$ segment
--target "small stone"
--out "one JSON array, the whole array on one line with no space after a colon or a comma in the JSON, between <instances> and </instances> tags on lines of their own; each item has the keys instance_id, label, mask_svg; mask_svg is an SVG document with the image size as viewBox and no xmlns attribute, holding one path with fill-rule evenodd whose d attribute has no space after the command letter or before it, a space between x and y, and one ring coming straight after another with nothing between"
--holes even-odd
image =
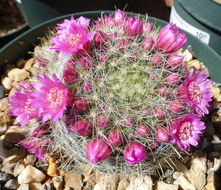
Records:
<instances>
[{"instance_id":1,"label":"small stone","mask_svg":"<svg viewBox=\"0 0 221 190\"><path fill-rule=\"evenodd\" d=\"M217 175L216 174L214 171L208 171L207 176L207 184L205 186L206 190L216 190L220 189L221 185L220 187L221 184L220 183L220 177Z\"/></svg>"},{"instance_id":2,"label":"small stone","mask_svg":"<svg viewBox=\"0 0 221 190\"><path fill-rule=\"evenodd\" d=\"M151 178L148 176L141 177L140 175L140 177L132 178L128 187L127 190L139 190L143 189L148 190L152 190L153 183Z\"/></svg>"},{"instance_id":3,"label":"small stone","mask_svg":"<svg viewBox=\"0 0 221 190\"><path fill-rule=\"evenodd\" d=\"M76 174L72 171L70 171L66 173L64 177L65 185L65 187L69 187L74 189L75 190L81 190L82 186L83 186L82 179L82 175Z\"/></svg>"},{"instance_id":4,"label":"small stone","mask_svg":"<svg viewBox=\"0 0 221 190\"><path fill-rule=\"evenodd\" d=\"M83 182L86 183L86 187L88 187L95 186L96 182L95 181L95 174L93 173L89 175L84 177Z\"/></svg>"},{"instance_id":5,"label":"small stone","mask_svg":"<svg viewBox=\"0 0 221 190\"><path fill-rule=\"evenodd\" d=\"M197 69L195 70L200 70L200 66L201 68L199 60L195 59L194 60L190 60L187 64L187 68L191 68L194 67Z\"/></svg>"},{"instance_id":6,"label":"small stone","mask_svg":"<svg viewBox=\"0 0 221 190\"><path fill-rule=\"evenodd\" d=\"M27 167L27 165L32 165L33 166L35 162L34 159L34 155L26 155L28 156L24 159L24 163Z\"/></svg>"},{"instance_id":7,"label":"small stone","mask_svg":"<svg viewBox=\"0 0 221 190\"><path fill-rule=\"evenodd\" d=\"M21 69L16 68L12 69L12 70L8 72L8 77L13 81L19 82L20 81L24 81L27 77L28 79L29 74L25 69Z\"/></svg>"},{"instance_id":8,"label":"small stone","mask_svg":"<svg viewBox=\"0 0 221 190\"><path fill-rule=\"evenodd\" d=\"M55 186L54 188L52 181L50 182L46 182L42 187L40 190L55 190ZM70 189L72 190L71 187Z\"/></svg>"},{"instance_id":9,"label":"small stone","mask_svg":"<svg viewBox=\"0 0 221 190\"><path fill-rule=\"evenodd\" d=\"M0 182L5 182L12 178L13 176L7 173L0 171Z\"/></svg>"},{"instance_id":10,"label":"small stone","mask_svg":"<svg viewBox=\"0 0 221 190\"><path fill-rule=\"evenodd\" d=\"M120 181L118 185L117 190L126 190L130 183L129 178L125 177L121 180Z\"/></svg>"},{"instance_id":11,"label":"small stone","mask_svg":"<svg viewBox=\"0 0 221 190\"><path fill-rule=\"evenodd\" d=\"M6 90L10 90L12 87L12 81L9 77L5 77L2 81L2 84Z\"/></svg>"},{"instance_id":12,"label":"small stone","mask_svg":"<svg viewBox=\"0 0 221 190\"><path fill-rule=\"evenodd\" d=\"M175 180L173 184L181 186L182 189L185 190L196 190L196 187L192 184L185 178L183 173L179 172L174 172L173 177Z\"/></svg>"},{"instance_id":13,"label":"small stone","mask_svg":"<svg viewBox=\"0 0 221 190\"><path fill-rule=\"evenodd\" d=\"M21 68L24 67L26 60L23 58L21 58L17 60L16 65L17 68Z\"/></svg>"},{"instance_id":14,"label":"small stone","mask_svg":"<svg viewBox=\"0 0 221 190\"><path fill-rule=\"evenodd\" d=\"M80 174L86 176L90 175L93 169L90 165L85 164L81 164L83 165L77 166L74 168L74 172L77 174Z\"/></svg>"},{"instance_id":15,"label":"small stone","mask_svg":"<svg viewBox=\"0 0 221 190\"><path fill-rule=\"evenodd\" d=\"M32 58L28 60L25 64L24 69L28 71L31 71L32 66L34 62L34 58Z\"/></svg>"},{"instance_id":16,"label":"small stone","mask_svg":"<svg viewBox=\"0 0 221 190\"><path fill-rule=\"evenodd\" d=\"M29 190L29 184L21 184L17 190Z\"/></svg>"},{"instance_id":17,"label":"small stone","mask_svg":"<svg viewBox=\"0 0 221 190\"><path fill-rule=\"evenodd\" d=\"M63 188L63 178L61 176L57 176L52 178L53 184L56 190L62 190Z\"/></svg>"},{"instance_id":18,"label":"small stone","mask_svg":"<svg viewBox=\"0 0 221 190\"><path fill-rule=\"evenodd\" d=\"M14 189L16 190L19 186L19 185L16 179L11 179L7 181L5 185L5 188L11 189L15 190Z\"/></svg>"},{"instance_id":19,"label":"small stone","mask_svg":"<svg viewBox=\"0 0 221 190\"><path fill-rule=\"evenodd\" d=\"M204 187L206 183L206 179L207 163L206 154L203 153L199 151L198 152L194 152L192 156L191 166L188 174L187 175L188 180L195 186L197 190L202 190Z\"/></svg>"},{"instance_id":20,"label":"small stone","mask_svg":"<svg viewBox=\"0 0 221 190\"><path fill-rule=\"evenodd\" d=\"M183 57L184 55L184 59L183 60L187 62L190 62L188 61L192 60L193 56L192 55L188 50L187 48L182 54Z\"/></svg>"},{"instance_id":21,"label":"small stone","mask_svg":"<svg viewBox=\"0 0 221 190\"><path fill-rule=\"evenodd\" d=\"M16 177L23 171L25 167L23 159L20 159L16 164L14 170L13 175Z\"/></svg>"},{"instance_id":22,"label":"small stone","mask_svg":"<svg viewBox=\"0 0 221 190\"><path fill-rule=\"evenodd\" d=\"M21 133L21 128L19 126L13 125L15 126L10 126L7 131L5 135L5 136L4 140L11 143L17 143L24 139L24 137Z\"/></svg>"},{"instance_id":23,"label":"small stone","mask_svg":"<svg viewBox=\"0 0 221 190\"><path fill-rule=\"evenodd\" d=\"M115 175L107 175L102 177L101 177L99 182L95 185L94 190L115 190L117 189L118 177Z\"/></svg>"},{"instance_id":24,"label":"small stone","mask_svg":"<svg viewBox=\"0 0 221 190\"><path fill-rule=\"evenodd\" d=\"M29 183L40 182L44 180L46 176L45 175L45 174L36 168L30 165L29 165L19 174L18 179L18 183L20 184Z\"/></svg>"},{"instance_id":25,"label":"small stone","mask_svg":"<svg viewBox=\"0 0 221 190\"><path fill-rule=\"evenodd\" d=\"M6 96L5 98L0 99L0 111L4 112L8 112L9 111L9 107L8 104L9 100Z\"/></svg>"},{"instance_id":26,"label":"small stone","mask_svg":"<svg viewBox=\"0 0 221 190\"><path fill-rule=\"evenodd\" d=\"M158 181L157 184L157 186L155 190L178 190L178 185L173 184L169 184L165 183L162 181Z\"/></svg>"},{"instance_id":27,"label":"small stone","mask_svg":"<svg viewBox=\"0 0 221 190\"><path fill-rule=\"evenodd\" d=\"M13 174L16 163L6 163L8 164L3 164L2 171L6 173L14 175Z\"/></svg>"},{"instance_id":28,"label":"small stone","mask_svg":"<svg viewBox=\"0 0 221 190\"><path fill-rule=\"evenodd\" d=\"M30 190L38 190L42 188L44 186L40 183L30 183L29 186Z\"/></svg>"},{"instance_id":29,"label":"small stone","mask_svg":"<svg viewBox=\"0 0 221 190\"><path fill-rule=\"evenodd\" d=\"M1 125L0 126L0 135L4 135L6 133L7 129L7 125L5 124ZM1 117L1 116L0 115L0 117Z\"/></svg>"},{"instance_id":30,"label":"small stone","mask_svg":"<svg viewBox=\"0 0 221 190\"><path fill-rule=\"evenodd\" d=\"M52 176L57 176L58 174L58 168L57 170L58 167L55 160L53 158L49 158L48 163L48 168L47 173L48 175L54 177Z\"/></svg>"},{"instance_id":31,"label":"small stone","mask_svg":"<svg viewBox=\"0 0 221 190\"><path fill-rule=\"evenodd\" d=\"M0 99L3 98L4 98L5 90L3 86L1 84L0 87Z\"/></svg>"}]
</instances>

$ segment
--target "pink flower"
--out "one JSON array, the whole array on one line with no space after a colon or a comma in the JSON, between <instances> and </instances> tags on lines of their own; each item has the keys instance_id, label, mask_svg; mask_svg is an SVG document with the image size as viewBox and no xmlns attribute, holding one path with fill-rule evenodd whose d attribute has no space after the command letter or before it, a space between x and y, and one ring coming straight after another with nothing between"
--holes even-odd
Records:
<instances>
[{"instance_id":1,"label":"pink flower","mask_svg":"<svg viewBox=\"0 0 221 190\"><path fill-rule=\"evenodd\" d=\"M174 144L176 143L182 151L185 150L189 151L190 149L190 144L197 147L198 143L197 141L200 139L199 134L203 133L201 131L205 129L206 127L204 123L205 122L199 121L201 120L201 116L200 115L188 114L183 117L178 119L173 122L171 131L170 132L171 137L174 139L170 140L170 142Z\"/></svg>"},{"instance_id":2,"label":"pink flower","mask_svg":"<svg viewBox=\"0 0 221 190\"><path fill-rule=\"evenodd\" d=\"M63 114L66 109L72 104L72 96L73 98L71 91L58 79L54 73L53 77L54 81L49 78L45 75L44 78L40 77L38 77L39 83L35 84L34 85L36 91L32 93L34 100L32 105L36 108L39 108L39 114L43 115L42 123L44 123L48 120L53 120L51 121L56 122L59 118L63 120Z\"/></svg>"},{"instance_id":3,"label":"pink flower","mask_svg":"<svg viewBox=\"0 0 221 190\"><path fill-rule=\"evenodd\" d=\"M102 115L98 117L97 120L97 125L100 127L104 128L108 127L108 126L110 123L109 119L106 115Z\"/></svg>"},{"instance_id":4,"label":"pink flower","mask_svg":"<svg viewBox=\"0 0 221 190\"><path fill-rule=\"evenodd\" d=\"M44 136L46 133L50 131L50 129L49 125L43 125L35 129L34 130L32 133L32 137L36 137L40 138Z\"/></svg>"},{"instance_id":5,"label":"pink flower","mask_svg":"<svg viewBox=\"0 0 221 190\"><path fill-rule=\"evenodd\" d=\"M170 102L169 105L169 110L173 113L178 113L182 110L183 106L178 100L174 100Z\"/></svg>"},{"instance_id":6,"label":"pink flower","mask_svg":"<svg viewBox=\"0 0 221 190\"><path fill-rule=\"evenodd\" d=\"M108 140L112 146L121 146L123 143L123 138L122 133L118 130L112 130L109 135L108 138Z\"/></svg>"},{"instance_id":7,"label":"pink flower","mask_svg":"<svg viewBox=\"0 0 221 190\"><path fill-rule=\"evenodd\" d=\"M26 92L21 92L16 89L14 92L14 96L10 96L10 100L9 104L10 110L9 114L16 116L16 118L14 122L14 124L21 123L21 127L24 127L30 119L36 118L40 116L38 112L38 108L33 107L32 105L33 101L34 101L31 93Z\"/></svg>"},{"instance_id":8,"label":"pink flower","mask_svg":"<svg viewBox=\"0 0 221 190\"><path fill-rule=\"evenodd\" d=\"M133 125L133 120L129 117L125 119L124 124L125 126L130 127Z\"/></svg>"},{"instance_id":9,"label":"pink flower","mask_svg":"<svg viewBox=\"0 0 221 190\"><path fill-rule=\"evenodd\" d=\"M129 36L140 36L143 32L143 26L142 22L138 19L135 18L137 17L132 17L134 18L129 18L125 23L123 29L125 34Z\"/></svg>"},{"instance_id":10,"label":"pink flower","mask_svg":"<svg viewBox=\"0 0 221 190\"><path fill-rule=\"evenodd\" d=\"M21 88L21 92L25 92L23 93L27 92L31 92L34 88L31 82L29 81L27 82L19 82L18 84Z\"/></svg>"},{"instance_id":11,"label":"pink flower","mask_svg":"<svg viewBox=\"0 0 221 190\"><path fill-rule=\"evenodd\" d=\"M82 56L79 62L80 67L83 69L88 69L93 66L93 62L91 58L88 56Z\"/></svg>"},{"instance_id":12,"label":"pink flower","mask_svg":"<svg viewBox=\"0 0 221 190\"><path fill-rule=\"evenodd\" d=\"M105 15L104 16L101 20L101 18L99 18L95 21L95 25L93 27L94 30L102 29L106 27L110 26L114 24L114 21L112 17L112 14L107 15L109 16Z\"/></svg>"},{"instance_id":13,"label":"pink flower","mask_svg":"<svg viewBox=\"0 0 221 190\"><path fill-rule=\"evenodd\" d=\"M179 49L183 47L186 43L187 42L187 38L184 33L179 33L179 29L174 26L176 25L171 23L167 25L166 25L160 32L157 38L157 43L156 48L160 51L162 51L166 53L171 53L175 52Z\"/></svg>"},{"instance_id":14,"label":"pink flower","mask_svg":"<svg viewBox=\"0 0 221 190\"><path fill-rule=\"evenodd\" d=\"M143 40L145 41L142 42L142 46L145 50L146 51L152 50L151 49L152 47L154 42L152 38L153 37L149 37Z\"/></svg>"},{"instance_id":15,"label":"pink flower","mask_svg":"<svg viewBox=\"0 0 221 190\"><path fill-rule=\"evenodd\" d=\"M181 64L183 60L183 56L177 55L173 55L173 54L169 56L168 60L167 65L173 69L174 69L178 68Z\"/></svg>"},{"instance_id":16,"label":"pink flower","mask_svg":"<svg viewBox=\"0 0 221 190\"><path fill-rule=\"evenodd\" d=\"M79 75L77 71L76 70L74 63L70 62L67 64L66 64L63 75L63 80L64 78L65 83L76 83L79 77Z\"/></svg>"},{"instance_id":17,"label":"pink flower","mask_svg":"<svg viewBox=\"0 0 221 190\"><path fill-rule=\"evenodd\" d=\"M165 87L160 87L162 88L158 89L158 93L162 96L166 96L168 92L168 89Z\"/></svg>"},{"instance_id":18,"label":"pink flower","mask_svg":"<svg viewBox=\"0 0 221 190\"><path fill-rule=\"evenodd\" d=\"M115 26L116 25L120 25L124 23L126 19L126 16L124 12L119 9L115 12L114 19Z\"/></svg>"},{"instance_id":19,"label":"pink flower","mask_svg":"<svg viewBox=\"0 0 221 190\"><path fill-rule=\"evenodd\" d=\"M102 45L107 41L107 37L106 36L102 31L98 30L97 30L93 38L95 45L98 46Z\"/></svg>"},{"instance_id":20,"label":"pink flower","mask_svg":"<svg viewBox=\"0 0 221 190\"><path fill-rule=\"evenodd\" d=\"M155 117L157 117L159 120L159 118L163 118L165 116L165 112L161 109L160 108L156 108L154 111Z\"/></svg>"},{"instance_id":21,"label":"pink flower","mask_svg":"<svg viewBox=\"0 0 221 190\"><path fill-rule=\"evenodd\" d=\"M64 55L72 54L77 55L83 52L88 50L90 46L90 42L89 41L93 35L92 33L89 33L86 27L88 24L88 20L83 18L76 20L72 17L70 21L66 21L58 26L59 31L57 32L58 36L52 38L51 42L53 46L51 49L59 51L59 57L66 56Z\"/></svg>"},{"instance_id":22,"label":"pink flower","mask_svg":"<svg viewBox=\"0 0 221 190\"><path fill-rule=\"evenodd\" d=\"M83 88L84 92L88 93L92 92L92 84L90 83L85 83L83 86Z\"/></svg>"},{"instance_id":23,"label":"pink flower","mask_svg":"<svg viewBox=\"0 0 221 190\"><path fill-rule=\"evenodd\" d=\"M75 122L74 128L75 132L76 132L82 136L86 136L91 134L92 132L92 126L85 120L82 120L78 121L76 124Z\"/></svg>"},{"instance_id":24,"label":"pink flower","mask_svg":"<svg viewBox=\"0 0 221 190\"><path fill-rule=\"evenodd\" d=\"M168 129L165 127L161 127L163 128L158 128L156 131L156 132L155 136L156 140L164 142L167 142L169 140L169 136Z\"/></svg>"},{"instance_id":25,"label":"pink flower","mask_svg":"<svg viewBox=\"0 0 221 190\"><path fill-rule=\"evenodd\" d=\"M200 70L198 73L195 68L191 77L188 70L186 70L186 74L185 79L181 85L178 92L178 97L185 103L192 108L199 114L203 115L209 113L208 109L209 105L210 104L207 103L212 101L213 94L211 93L211 89L210 87L211 81L207 79L208 75L204 74L204 70Z\"/></svg>"},{"instance_id":26,"label":"pink flower","mask_svg":"<svg viewBox=\"0 0 221 190\"><path fill-rule=\"evenodd\" d=\"M86 147L86 153L88 158L90 159L91 163L96 163L105 160L109 157L112 152L111 147L107 144L105 140L101 138L97 138L91 141L90 141Z\"/></svg>"},{"instance_id":27,"label":"pink flower","mask_svg":"<svg viewBox=\"0 0 221 190\"><path fill-rule=\"evenodd\" d=\"M147 126L145 125L138 125L136 129L136 133L141 137L147 137L150 133L150 132Z\"/></svg>"},{"instance_id":28,"label":"pink flower","mask_svg":"<svg viewBox=\"0 0 221 190\"><path fill-rule=\"evenodd\" d=\"M171 86L174 86L178 84L179 80L179 78L177 74L173 73L171 73L166 79L168 84Z\"/></svg>"},{"instance_id":29,"label":"pink flower","mask_svg":"<svg viewBox=\"0 0 221 190\"><path fill-rule=\"evenodd\" d=\"M37 157L38 158L43 160L46 161L45 156L44 158L45 152L45 150L47 145L47 141L43 141L39 138L36 137L32 137L32 138L22 141L18 144L20 144L27 149L28 149L29 154L30 153L34 153L35 155L35 161Z\"/></svg>"},{"instance_id":30,"label":"pink flower","mask_svg":"<svg viewBox=\"0 0 221 190\"><path fill-rule=\"evenodd\" d=\"M137 163L144 162L147 158L147 151L145 147L141 144L136 142L131 142L130 144L125 147L124 152L124 156L126 163L128 163L130 165L135 165Z\"/></svg>"},{"instance_id":31,"label":"pink flower","mask_svg":"<svg viewBox=\"0 0 221 190\"><path fill-rule=\"evenodd\" d=\"M143 29L144 33L148 33L147 34L151 32L152 30L152 26L151 22L148 21L144 26Z\"/></svg>"},{"instance_id":32,"label":"pink flower","mask_svg":"<svg viewBox=\"0 0 221 190\"><path fill-rule=\"evenodd\" d=\"M83 112L88 110L89 108L89 104L87 100L83 98L81 98L75 101L75 106L78 111Z\"/></svg>"}]
</instances>

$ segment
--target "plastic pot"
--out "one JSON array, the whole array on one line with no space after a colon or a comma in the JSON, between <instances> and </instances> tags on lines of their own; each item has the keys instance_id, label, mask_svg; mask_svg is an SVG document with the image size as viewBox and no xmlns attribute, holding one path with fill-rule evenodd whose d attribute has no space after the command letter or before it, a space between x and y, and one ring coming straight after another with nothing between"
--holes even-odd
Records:
<instances>
[{"instance_id":1,"label":"plastic pot","mask_svg":"<svg viewBox=\"0 0 221 190\"><path fill-rule=\"evenodd\" d=\"M123 9L124 5L123 0L92 0L94 1L88 0L78 0L80 1L72 0L17 0L18 5L24 15L23 15L28 23L29 26L32 27L50 19L60 16L76 12L84 11L97 10L114 10L115 6Z\"/></svg>"},{"instance_id":2,"label":"plastic pot","mask_svg":"<svg viewBox=\"0 0 221 190\"><path fill-rule=\"evenodd\" d=\"M67 15L60 17L56 18L43 23L27 31L23 34L18 37L5 46L0 52L0 58L1 70L4 64L12 64L16 62L16 60L23 57L26 58L28 57L28 52L34 50L34 46L40 43L39 37L42 37L46 35L49 29L53 29L53 28L57 23L61 22L66 18L70 18L71 15ZM220 73L221 69L221 57L212 49L207 45L201 42L195 37L188 33L187 34L189 39L187 45L191 45L198 59L203 62L207 67L209 69L210 75L213 81L221 83L221 77ZM72 14L76 17L83 16L93 19L100 17L101 11L94 11L92 12L83 12ZM167 24L166 22L155 18L150 18L151 21L157 25L163 26ZM112 13L111 11L106 11L103 13L107 14Z\"/></svg>"}]
</instances>

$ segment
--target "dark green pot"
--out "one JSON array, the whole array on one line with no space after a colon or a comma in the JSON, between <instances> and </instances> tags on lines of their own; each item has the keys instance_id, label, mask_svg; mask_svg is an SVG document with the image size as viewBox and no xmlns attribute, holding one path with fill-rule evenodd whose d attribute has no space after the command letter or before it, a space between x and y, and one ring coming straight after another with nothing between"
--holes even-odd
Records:
<instances>
[{"instance_id":1,"label":"dark green pot","mask_svg":"<svg viewBox=\"0 0 221 190\"><path fill-rule=\"evenodd\" d=\"M53 29L57 23L62 22L65 18L69 18L71 15L67 15L60 17L56 18L43 23L27 31L12 41L3 48L1 49L0 54L0 58L1 70L5 64L11 64L15 63L17 59L22 58L27 58L29 52L34 50L34 46L39 44L40 42L39 38L45 36L49 29ZM213 81L221 83L221 57L212 49L207 45L201 42L196 38L190 34L186 33L188 37L188 44L186 45L191 45L198 59L203 62L207 67L209 69L210 75ZM90 18L93 20L100 16L101 12L99 11L95 11L91 12L83 12L72 14L76 17L82 16ZM150 18L151 21L157 25L163 26L167 24L166 22L155 18ZM113 13L110 11L105 11L106 14ZM0 71L3 72L3 70Z\"/></svg>"}]
</instances>

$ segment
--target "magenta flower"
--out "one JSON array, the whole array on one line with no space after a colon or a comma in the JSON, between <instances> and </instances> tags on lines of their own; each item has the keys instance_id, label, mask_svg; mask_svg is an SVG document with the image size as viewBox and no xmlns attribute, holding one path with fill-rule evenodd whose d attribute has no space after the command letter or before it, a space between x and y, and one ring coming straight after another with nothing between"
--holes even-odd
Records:
<instances>
[{"instance_id":1,"label":"magenta flower","mask_svg":"<svg viewBox=\"0 0 221 190\"><path fill-rule=\"evenodd\" d=\"M98 29L102 29L106 27L110 26L114 24L114 21L112 17L112 14L107 15L109 16L105 15L104 16L101 20L101 18L99 18L95 21L95 25L93 27L94 30Z\"/></svg>"},{"instance_id":2,"label":"magenta flower","mask_svg":"<svg viewBox=\"0 0 221 190\"><path fill-rule=\"evenodd\" d=\"M190 144L197 147L198 143L197 141L200 139L199 134L203 133L201 131L205 129L206 127L204 123L205 122L199 121L201 120L201 116L200 115L188 114L183 117L178 119L173 122L171 131L170 132L171 137L174 139L170 140L170 142L174 144L176 143L182 151L185 150L189 151L190 149Z\"/></svg>"},{"instance_id":3,"label":"magenta flower","mask_svg":"<svg viewBox=\"0 0 221 190\"><path fill-rule=\"evenodd\" d=\"M91 141L90 141L86 147L86 153L88 158L90 159L91 163L96 163L105 160L109 157L112 152L112 151L111 147L107 144L105 140L101 138L97 138Z\"/></svg>"},{"instance_id":4,"label":"magenta flower","mask_svg":"<svg viewBox=\"0 0 221 190\"><path fill-rule=\"evenodd\" d=\"M45 123L48 120L53 120L51 121L56 122L59 118L63 119L63 114L66 109L72 104L72 94L70 90L57 78L55 74L53 76L54 81L49 78L45 75L44 78L40 77L38 77L40 83L34 84L36 91L32 93L34 100L32 105L36 108L39 108L39 114L42 114L43 118L41 123Z\"/></svg>"},{"instance_id":5,"label":"magenta flower","mask_svg":"<svg viewBox=\"0 0 221 190\"><path fill-rule=\"evenodd\" d=\"M171 53L175 52L179 49L183 47L186 43L187 42L187 38L184 33L179 33L179 29L174 26L176 25L171 23L167 25L160 31L160 32L157 38L157 43L156 47L157 49L166 53Z\"/></svg>"},{"instance_id":6,"label":"magenta flower","mask_svg":"<svg viewBox=\"0 0 221 190\"><path fill-rule=\"evenodd\" d=\"M144 40L142 43L142 47L147 51L149 51L152 47L154 42L152 38L153 37L149 37L145 39Z\"/></svg>"},{"instance_id":7,"label":"magenta flower","mask_svg":"<svg viewBox=\"0 0 221 190\"><path fill-rule=\"evenodd\" d=\"M36 137L32 137L32 138L22 141L18 144L20 144L27 149L28 149L29 154L30 153L34 153L35 157L35 161L37 157L38 158L44 160L42 161L46 161L46 160L44 156L45 154L45 150L47 143L47 141L42 141L41 139ZM43 145L42 143L43 142Z\"/></svg>"},{"instance_id":8,"label":"magenta flower","mask_svg":"<svg viewBox=\"0 0 221 190\"><path fill-rule=\"evenodd\" d=\"M138 125L136 129L136 133L141 137L147 137L150 133L150 132L147 126L145 125Z\"/></svg>"},{"instance_id":9,"label":"magenta flower","mask_svg":"<svg viewBox=\"0 0 221 190\"><path fill-rule=\"evenodd\" d=\"M130 165L135 165L137 163L144 162L147 158L147 152L146 148L142 144L135 142L131 142L130 144L126 146L124 152L124 156L126 163L128 163Z\"/></svg>"},{"instance_id":10,"label":"magenta flower","mask_svg":"<svg viewBox=\"0 0 221 190\"><path fill-rule=\"evenodd\" d=\"M76 70L75 66L73 62L68 62L65 66L65 68L63 74L63 78L65 83L76 83L79 77L79 75L77 71Z\"/></svg>"},{"instance_id":11,"label":"magenta flower","mask_svg":"<svg viewBox=\"0 0 221 190\"><path fill-rule=\"evenodd\" d=\"M108 138L108 140L112 146L121 146L123 143L123 138L122 134L119 130L115 129L117 130L112 130L109 135Z\"/></svg>"},{"instance_id":12,"label":"magenta flower","mask_svg":"<svg viewBox=\"0 0 221 190\"><path fill-rule=\"evenodd\" d=\"M61 57L66 55L71 54L77 55L83 52L88 50L90 46L90 41L88 41L92 38L93 34L88 32L87 27L85 27L89 24L87 19L82 18L75 21L73 17L72 17L70 21L66 21L58 26L59 31L57 32L58 36L52 38L51 42L53 46L51 49L59 51L59 57Z\"/></svg>"},{"instance_id":13,"label":"magenta flower","mask_svg":"<svg viewBox=\"0 0 221 190\"><path fill-rule=\"evenodd\" d=\"M210 87L211 81L207 79L208 75L204 74L204 70L200 70L198 73L195 68L191 76L188 70L186 70L186 74L185 79L181 85L179 89L178 95L181 100L196 111L197 113L202 115L207 114L209 113L208 109L209 105L208 102L212 101L213 93L212 95Z\"/></svg>"},{"instance_id":14,"label":"magenta flower","mask_svg":"<svg viewBox=\"0 0 221 190\"><path fill-rule=\"evenodd\" d=\"M75 122L74 128L75 132L76 132L82 136L86 136L91 134L92 132L92 126L85 120L82 120L78 121L76 124Z\"/></svg>"},{"instance_id":15,"label":"magenta flower","mask_svg":"<svg viewBox=\"0 0 221 190\"><path fill-rule=\"evenodd\" d=\"M174 69L178 68L181 64L183 60L183 56L177 55L173 55L173 54L169 56L168 60L167 65L173 69Z\"/></svg>"},{"instance_id":16,"label":"magenta flower","mask_svg":"<svg viewBox=\"0 0 221 190\"><path fill-rule=\"evenodd\" d=\"M106 36L102 31L98 30L97 30L93 38L95 45L98 46L102 45L107 41L107 37Z\"/></svg>"},{"instance_id":17,"label":"magenta flower","mask_svg":"<svg viewBox=\"0 0 221 190\"><path fill-rule=\"evenodd\" d=\"M50 131L50 129L49 125L43 125L35 129L34 130L32 133L32 137L36 137L40 138L44 136L46 133Z\"/></svg>"},{"instance_id":18,"label":"magenta flower","mask_svg":"<svg viewBox=\"0 0 221 190\"><path fill-rule=\"evenodd\" d=\"M183 107L182 103L178 100L174 100L170 102L169 105L169 110L173 113L179 113L183 108Z\"/></svg>"},{"instance_id":19,"label":"magenta flower","mask_svg":"<svg viewBox=\"0 0 221 190\"><path fill-rule=\"evenodd\" d=\"M97 125L100 127L104 128L108 127L109 123L110 125L109 119L106 115L102 115L98 117L97 120Z\"/></svg>"},{"instance_id":20,"label":"magenta flower","mask_svg":"<svg viewBox=\"0 0 221 190\"><path fill-rule=\"evenodd\" d=\"M148 21L144 26L143 29L144 33L148 33L147 34L151 32L152 30L152 26L151 22Z\"/></svg>"},{"instance_id":21,"label":"magenta flower","mask_svg":"<svg viewBox=\"0 0 221 190\"><path fill-rule=\"evenodd\" d=\"M124 23L126 19L126 16L124 12L119 9L115 12L114 19L115 26L116 25L120 25Z\"/></svg>"},{"instance_id":22,"label":"magenta flower","mask_svg":"<svg viewBox=\"0 0 221 190\"><path fill-rule=\"evenodd\" d=\"M38 112L38 108L33 107L32 104L34 100L30 92L28 93L29 92L25 92L27 93L21 92L16 89L14 92L14 96L10 96L9 98L10 100L9 104L10 110L9 114L16 116L16 118L14 122L14 124L21 123L21 127L24 127L30 119L36 118L40 116Z\"/></svg>"},{"instance_id":23,"label":"magenta flower","mask_svg":"<svg viewBox=\"0 0 221 190\"><path fill-rule=\"evenodd\" d=\"M156 132L155 136L156 140L164 142L167 142L169 140L169 136L168 129L165 127L160 127L162 128L158 128L156 131Z\"/></svg>"},{"instance_id":24,"label":"magenta flower","mask_svg":"<svg viewBox=\"0 0 221 190\"><path fill-rule=\"evenodd\" d=\"M178 84L179 80L179 76L177 74L173 73L170 73L172 74L168 74L170 75L166 78L167 82L170 86L174 86Z\"/></svg>"},{"instance_id":25,"label":"magenta flower","mask_svg":"<svg viewBox=\"0 0 221 190\"><path fill-rule=\"evenodd\" d=\"M79 62L78 62L81 68L84 69L88 69L93 66L93 62L91 58L88 56L82 56Z\"/></svg>"},{"instance_id":26,"label":"magenta flower","mask_svg":"<svg viewBox=\"0 0 221 190\"><path fill-rule=\"evenodd\" d=\"M75 101L75 106L78 111L83 112L88 110L89 108L89 104L87 100L83 98L79 98L79 99Z\"/></svg>"},{"instance_id":27,"label":"magenta flower","mask_svg":"<svg viewBox=\"0 0 221 190\"><path fill-rule=\"evenodd\" d=\"M143 26L142 22L138 19L135 18L137 17L132 17L134 18L129 18L125 23L123 29L125 34L127 34L129 36L140 36L143 32Z\"/></svg>"}]
</instances>

